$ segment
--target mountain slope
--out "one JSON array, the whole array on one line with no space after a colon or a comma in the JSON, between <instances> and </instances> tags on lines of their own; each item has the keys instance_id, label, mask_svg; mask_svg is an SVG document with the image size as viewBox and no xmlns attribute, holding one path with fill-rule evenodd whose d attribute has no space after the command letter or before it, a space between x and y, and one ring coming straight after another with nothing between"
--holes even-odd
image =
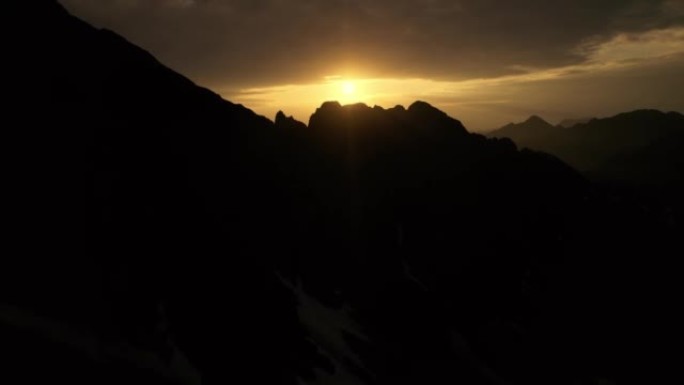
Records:
<instances>
[{"instance_id":1,"label":"mountain slope","mask_svg":"<svg viewBox=\"0 0 684 385\"><path fill-rule=\"evenodd\" d=\"M66 322L101 337L105 344L126 343L162 356L170 366L175 359L167 354L171 340L184 352L206 380L226 376L225 357L211 358L215 352L229 348L244 361L231 366L231 377L259 373L255 381L268 383L294 377L300 369L281 358L293 354L305 365L309 355L290 295L271 270L261 269L249 255L270 254L277 250L278 211L283 206L275 189L278 182L272 171L279 159L278 151L270 149L278 139L273 123L243 107L225 101L160 64L152 56L109 31L98 30L67 14L55 1L25 3L13 17L26 22L27 34L16 38L18 49L7 54L17 65L12 80L18 96L7 109L17 117L13 130L13 151L21 166L11 173L13 207L6 216L14 225L9 237L21 253L6 261L2 271L3 301L62 325ZM107 383L107 372L97 373L100 377L83 379L83 383ZM65 372L62 379L78 383L81 378L78 372ZM273 245L258 243L262 231L272 234ZM148 382L150 376L126 379L127 383ZM63 362L63 367L83 367L82 363ZM264 364L272 370L259 372ZM266 343L274 346L264 352Z\"/></svg>"}]
</instances>

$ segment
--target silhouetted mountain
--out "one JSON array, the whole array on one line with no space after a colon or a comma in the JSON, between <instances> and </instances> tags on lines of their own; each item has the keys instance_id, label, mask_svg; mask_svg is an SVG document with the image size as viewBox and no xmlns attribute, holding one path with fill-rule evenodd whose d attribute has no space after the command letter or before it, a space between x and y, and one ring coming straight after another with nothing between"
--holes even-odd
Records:
<instances>
[{"instance_id":1,"label":"silhouetted mountain","mask_svg":"<svg viewBox=\"0 0 684 385\"><path fill-rule=\"evenodd\" d=\"M554 131L557 128L536 115L533 115L524 122L520 123L510 123L497 130L488 133L488 136L502 138L513 138L518 139L517 143L533 139L542 135L549 135L549 133Z\"/></svg>"},{"instance_id":2,"label":"silhouetted mountain","mask_svg":"<svg viewBox=\"0 0 684 385\"><path fill-rule=\"evenodd\" d=\"M48 337L44 343L29 346L37 351L54 344L50 325L67 324L82 332L86 347L96 344L93 355L79 343L65 344L64 350L75 353L40 358L11 354L27 383L43 382L47 376L72 383L150 383L156 372L142 357L152 355L164 373L174 373L184 351L191 367L212 382L229 372L236 376L257 373L257 382L270 383L292 378L316 351L305 339L297 320L294 296L288 293L273 271L261 268L255 256L271 255L279 249L283 214L290 211L278 190L278 131L270 121L199 86L160 64L149 54L110 31L96 29L71 16L54 1L23 2L8 19L26 20L16 48L7 53L9 63L17 64L11 76L11 90L24 84L27 89L14 92L8 110L13 122L13 155L22 168L11 172L10 202L15 202L5 216L12 225L9 248L20 252L3 262L0 279L4 304L41 318L32 334ZM47 364L70 369L56 373L34 369ZM241 359L230 366L225 360L236 355ZM170 380L188 382L180 372ZM127 377L111 376L111 371L129 373ZM110 355L108 351L125 351L131 346L130 353ZM82 338L68 334L57 341ZM3 325L17 316L0 317Z\"/></svg>"},{"instance_id":3,"label":"silhouetted mountain","mask_svg":"<svg viewBox=\"0 0 684 385\"><path fill-rule=\"evenodd\" d=\"M9 110L13 119L10 159L18 165L7 171L7 251L0 273L0 331L7 370L2 375L20 375L24 382L105 383L229 383L246 377L248 383L448 384L583 384L651 379L656 365L671 353L661 345L680 324L674 308L678 286L671 256L681 249L679 219L657 206L642 207L629 198L608 194L553 156L517 148L512 141L469 134L460 122L424 102L389 109L326 102L311 116L308 127L278 112L275 123L190 82L111 31L98 30L69 15L55 2L45 1L11 9L10 19L27 20L27 34L17 37L6 54L13 66Z\"/></svg>"},{"instance_id":4,"label":"silhouetted mountain","mask_svg":"<svg viewBox=\"0 0 684 385\"><path fill-rule=\"evenodd\" d=\"M306 124L303 123L296 120L291 116L287 116L280 110L276 115L275 120L275 124L277 128L285 130L301 130L306 129Z\"/></svg>"},{"instance_id":5,"label":"silhouetted mountain","mask_svg":"<svg viewBox=\"0 0 684 385\"><path fill-rule=\"evenodd\" d=\"M636 184L671 185L681 185L684 173L684 156L681 151L684 140L684 116L675 112L665 113L652 110L640 110L603 119L594 119L582 124L577 124L566 130L542 130L525 123L518 125L510 125L493 132L489 136L510 138L521 146L553 154L594 179Z\"/></svg>"}]
</instances>

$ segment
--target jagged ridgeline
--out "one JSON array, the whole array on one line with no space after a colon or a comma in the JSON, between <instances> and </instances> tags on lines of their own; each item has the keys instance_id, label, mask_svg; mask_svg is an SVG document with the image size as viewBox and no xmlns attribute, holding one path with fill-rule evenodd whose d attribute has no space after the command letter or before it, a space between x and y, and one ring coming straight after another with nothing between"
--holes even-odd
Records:
<instances>
[{"instance_id":1,"label":"jagged ridgeline","mask_svg":"<svg viewBox=\"0 0 684 385\"><path fill-rule=\"evenodd\" d=\"M424 102L390 108L324 103L305 125L280 113L273 122L196 85L111 31L97 29L71 16L55 1L11 2L8 19L26 21L9 48L11 102L5 106L15 119L10 153L19 164L7 172L9 239L1 272L0 331L7 366L0 375L30 383L49 380L81 384L229 383L241 380L261 384L573 384L618 383L647 373L665 352L657 341L667 335L677 320L664 305L674 298L672 258L679 249L677 226L663 213L602 192L563 162L547 154L518 150L511 141L472 134L458 121Z\"/></svg>"}]
</instances>

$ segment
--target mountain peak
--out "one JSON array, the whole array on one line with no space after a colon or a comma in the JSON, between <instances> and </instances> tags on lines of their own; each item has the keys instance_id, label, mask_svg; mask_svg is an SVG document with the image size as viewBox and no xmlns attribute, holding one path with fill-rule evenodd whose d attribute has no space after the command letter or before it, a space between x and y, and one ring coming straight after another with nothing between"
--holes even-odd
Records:
<instances>
[{"instance_id":1,"label":"mountain peak","mask_svg":"<svg viewBox=\"0 0 684 385\"><path fill-rule=\"evenodd\" d=\"M285 129L297 129L306 128L305 124L295 119L291 116L287 116L282 110L279 110L275 117L275 123L276 127L279 127Z\"/></svg>"},{"instance_id":2,"label":"mountain peak","mask_svg":"<svg viewBox=\"0 0 684 385\"><path fill-rule=\"evenodd\" d=\"M421 111L423 112L427 111L440 112L438 113L443 114L445 113L426 102L422 101L416 101L410 105L408 109L408 111L417 112Z\"/></svg>"},{"instance_id":3,"label":"mountain peak","mask_svg":"<svg viewBox=\"0 0 684 385\"><path fill-rule=\"evenodd\" d=\"M550 124L542 118L537 115L532 115L523 123L528 124L533 124L546 125L551 126L551 124Z\"/></svg>"},{"instance_id":4,"label":"mountain peak","mask_svg":"<svg viewBox=\"0 0 684 385\"><path fill-rule=\"evenodd\" d=\"M319 109L322 110L330 110L341 109L342 107L342 105L337 101L327 101L323 103Z\"/></svg>"},{"instance_id":5,"label":"mountain peak","mask_svg":"<svg viewBox=\"0 0 684 385\"><path fill-rule=\"evenodd\" d=\"M371 132L382 126L389 127L399 122L427 130L432 129L440 130L445 129L451 133L464 134L468 132L460 121L452 118L442 111L423 101L415 101L407 110L402 106L398 106L388 109L376 105L372 107L362 103L351 104L342 106L338 101L329 101L324 103L314 112L309 121L309 127L314 130L318 127L335 127L339 126L354 127L353 131L364 131Z\"/></svg>"},{"instance_id":6,"label":"mountain peak","mask_svg":"<svg viewBox=\"0 0 684 385\"><path fill-rule=\"evenodd\" d=\"M531 115L528 119L521 123L510 123L500 128L489 133L488 135L492 137L502 137L517 138L521 136L527 137L528 136L536 136L550 133L550 129L555 127L537 115Z\"/></svg>"},{"instance_id":7,"label":"mountain peak","mask_svg":"<svg viewBox=\"0 0 684 385\"><path fill-rule=\"evenodd\" d=\"M467 131L460 121L452 118L443 111L440 110L426 102L422 101L417 101L410 105L407 111L409 115L414 121L438 127L447 127L451 129L455 128L458 131L462 133L467 133Z\"/></svg>"},{"instance_id":8,"label":"mountain peak","mask_svg":"<svg viewBox=\"0 0 684 385\"><path fill-rule=\"evenodd\" d=\"M531 115L528 119L521 123L511 123L504 127L517 128L539 130L543 130L555 127L539 116L537 115Z\"/></svg>"}]
</instances>

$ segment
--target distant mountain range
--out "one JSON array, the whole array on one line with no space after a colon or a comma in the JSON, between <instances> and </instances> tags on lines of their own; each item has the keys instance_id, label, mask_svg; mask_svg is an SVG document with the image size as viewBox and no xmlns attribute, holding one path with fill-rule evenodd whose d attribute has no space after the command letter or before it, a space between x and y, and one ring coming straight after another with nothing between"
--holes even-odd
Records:
<instances>
[{"instance_id":1,"label":"distant mountain range","mask_svg":"<svg viewBox=\"0 0 684 385\"><path fill-rule=\"evenodd\" d=\"M324 102L305 125L280 112L273 122L196 85L111 31L99 30L68 14L56 1L13 2L7 19L26 21L4 53L13 70L8 76L8 169L5 175L7 238L0 277L0 348L5 361L0 375L30 383L61 382L72 384L183 384L247 382L257 384L577 384L650 382L672 352L664 346L681 324L676 306L681 287L675 255L681 255L681 219L667 207L603 189L551 154L518 149L513 141L470 134L460 122L425 102L391 108ZM645 111L597 121L613 130L594 139L619 148L638 141L641 123L661 119L662 139L674 131L681 115ZM560 131L535 117L526 123L531 133Z\"/></svg>"},{"instance_id":2,"label":"distant mountain range","mask_svg":"<svg viewBox=\"0 0 684 385\"><path fill-rule=\"evenodd\" d=\"M509 138L520 146L553 154L593 179L614 181L628 184L671 185L681 186L684 178L684 153L680 150L684 144L684 115L676 112L666 113L654 110L640 110L601 119L592 119L586 122L574 124L568 128L551 125L535 115L523 123L507 125L488 134L490 137Z\"/></svg>"}]
</instances>

